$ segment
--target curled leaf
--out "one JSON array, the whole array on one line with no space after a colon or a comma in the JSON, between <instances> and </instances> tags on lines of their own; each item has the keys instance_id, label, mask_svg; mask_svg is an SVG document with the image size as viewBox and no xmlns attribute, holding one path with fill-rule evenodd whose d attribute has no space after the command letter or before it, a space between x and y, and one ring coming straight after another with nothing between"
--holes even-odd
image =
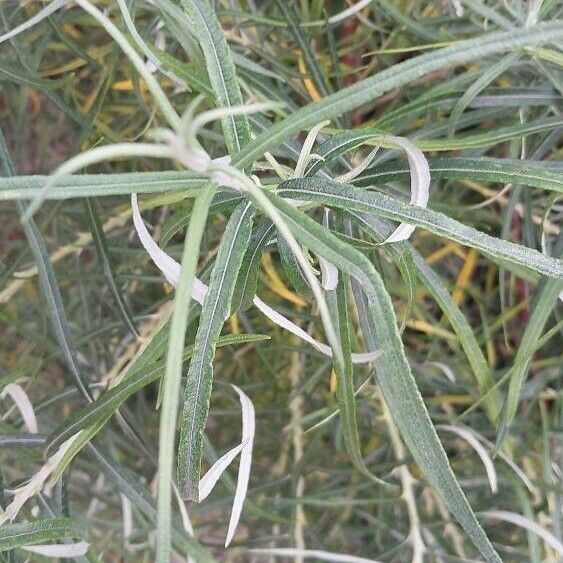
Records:
<instances>
[{"instance_id":1,"label":"curled leaf","mask_svg":"<svg viewBox=\"0 0 563 563\"><path fill-rule=\"evenodd\" d=\"M249 397L236 385L232 385L235 390L238 394L242 410L242 449L240 455L240 460L239 469L235 494L225 545L226 548L231 542L238 524L247 492L251 468L253 444L255 432L255 409Z\"/></svg>"},{"instance_id":2,"label":"curled leaf","mask_svg":"<svg viewBox=\"0 0 563 563\"><path fill-rule=\"evenodd\" d=\"M85 556L91 544L85 541L81 541L76 543L64 544L48 544L28 546L21 546L23 550L41 555L45 557L60 558L70 558Z\"/></svg>"},{"instance_id":3,"label":"curled leaf","mask_svg":"<svg viewBox=\"0 0 563 563\"><path fill-rule=\"evenodd\" d=\"M492 458L484 447L479 441L472 431L461 426L447 425L439 425L438 428L456 434L468 443L476 452L482 461L485 468L491 489L495 495L498 491L498 482L496 470Z\"/></svg>"},{"instance_id":4,"label":"curled leaf","mask_svg":"<svg viewBox=\"0 0 563 563\"><path fill-rule=\"evenodd\" d=\"M429 199L430 175L429 165L422 151L404 137L389 136L385 139L399 146L404 150L407 156L409 164L411 180L411 193L410 204L422 207L426 207ZM401 223L385 241L386 243L391 242L396 242L408 239L415 229L415 227L406 223Z\"/></svg>"},{"instance_id":5,"label":"curled leaf","mask_svg":"<svg viewBox=\"0 0 563 563\"><path fill-rule=\"evenodd\" d=\"M245 443L240 443L227 452L216 461L202 478L199 483L199 502L204 501L212 491L221 476L231 463L241 451Z\"/></svg>"},{"instance_id":6,"label":"curled leaf","mask_svg":"<svg viewBox=\"0 0 563 563\"><path fill-rule=\"evenodd\" d=\"M4 512L0 514L0 526L7 521L12 521L18 514L20 510L27 501L42 490L47 480L56 469L59 464L63 459L66 453L80 434L79 431L62 444L54 455L48 458L46 462L32 478L24 485L15 489L13 499Z\"/></svg>"},{"instance_id":7,"label":"curled leaf","mask_svg":"<svg viewBox=\"0 0 563 563\"><path fill-rule=\"evenodd\" d=\"M557 537L534 521L519 514L514 512L498 510L493 510L482 512L479 515L511 523L519 527L527 530L535 534L542 539L561 556L563 556L563 545Z\"/></svg>"},{"instance_id":8,"label":"curled leaf","mask_svg":"<svg viewBox=\"0 0 563 563\"><path fill-rule=\"evenodd\" d=\"M242 442L230 450L217 460L199 482L199 502L203 501L210 493L221 476L235 458L240 454L240 461L236 489L225 545L227 548L232 540L238 524L246 496L249 482L252 459L252 453L255 431L255 410L251 400L238 386L232 385L239 397L242 413Z\"/></svg>"},{"instance_id":9,"label":"curled leaf","mask_svg":"<svg viewBox=\"0 0 563 563\"><path fill-rule=\"evenodd\" d=\"M171 285L176 286L180 275L180 264L158 246L148 231L144 223L140 214L137 198L137 194L131 194L131 202L133 213L133 220L136 231L142 244L154 263L160 270ZM197 278L195 277L192 292L192 298L200 304L202 303L208 288Z\"/></svg>"},{"instance_id":10,"label":"curled leaf","mask_svg":"<svg viewBox=\"0 0 563 563\"><path fill-rule=\"evenodd\" d=\"M318 258L321 271L321 286L327 291L333 291L336 289L338 282L338 270L335 265L320 256ZM325 208L323 221L324 227L329 228L329 210Z\"/></svg>"},{"instance_id":11,"label":"curled leaf","mask_svg":"<svg viewBox=\"0 0 563 563\"><path fill-rule=\"evenodd\" d=\"M379 150L379 146L377 146L355 167L350 170L346 173L335 177L335 180L345 183L349 183L362 173L371 163Z\"/></svg>"},{"instance_id":12,"label":"curled leaf","mask_svg":"<svg viewBox=\"0 0 563 563\"><path fill-rule=\"evenodd\" d=\"M37 423L33 407L27 394L19 384L15 383L10 383L5 387L0 395L1 399L8 395L11 397L21 414L25 425L28 431L33 434L37 433L38 431Z\"/></svg>"},{"instance_id":13,"label":"curled leaf","mask_svg":"<svg viewBox=\"0 0 563 563\"><path fill-rule=\"evenodd\" d=\"M294 173L294 177L300 177L304 175L306 167L311 160L315 158L315 156L311 155L311 150L320 131L330 123L330 121L324 121L312 127L312 128L307 135L300 153L298 159ZM317 154L316 158L320 158Z\"/></svg>"}]
</instances>

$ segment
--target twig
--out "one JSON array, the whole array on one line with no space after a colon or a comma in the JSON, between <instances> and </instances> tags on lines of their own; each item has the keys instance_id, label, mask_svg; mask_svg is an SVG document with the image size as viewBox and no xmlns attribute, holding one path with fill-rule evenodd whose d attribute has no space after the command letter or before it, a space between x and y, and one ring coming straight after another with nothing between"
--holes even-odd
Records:
<instances>
[{"instance_id":1,"label":"twig","mask_svg":"<svg viewBox=\"0 0 563 563\"><path fill-rule=\"evenodd\" d=\"M414 485L416 481L410 472L406 464L402 464L398 469L399 476L402 487L402 497L407 507L410 529L408 538L413 550L412 563L423 563L426 546L422 537L419 516L414 491ZM383 409L383 416L388 428L395 457L399 460L407 458L407 452L385 402L381 401Z\"/></svg>"},{"instance_id":2,"label":"twig","mask_svg":"<svg viewBox=\"0 0 563 563\"><path fill-rule=\"evenodd\" d=\"M303 456L303 430L301 425L301 421L303 417L303 396L296 392L289 405L291 416L292 443L294 451L294 465L298 467ZM302 506L298 501L296 507L294 529L294 539L295 547L300 550L305 550L305 545L304 530L306 523L306 517ZM292 391L295 391L299 385L299 374L301 365L298 351L291 354L291 364L288 376L292 386ZM303 476L299 475L297 482L295 494L297 501L304 496L305 485L305 480ZM295 558L295 563L303 563L303 558L299 556Z\"/></svg>"}]
</instances>

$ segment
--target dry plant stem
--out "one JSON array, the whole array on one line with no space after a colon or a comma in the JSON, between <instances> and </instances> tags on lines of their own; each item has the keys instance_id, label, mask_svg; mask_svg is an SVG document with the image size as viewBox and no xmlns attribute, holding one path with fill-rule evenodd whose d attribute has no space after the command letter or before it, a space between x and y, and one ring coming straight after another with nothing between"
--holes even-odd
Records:
<instances>
[{"instance_id":1,"label":"dry plant stem","mask_svg":"<svg viewBox=\"0 0 563 563\"><path fill-rule=\"evenodd\" d=\"M294 453L294 465L299 465L303 456L303 430L301 424L301 420L303 417L303 396L296 394L291 400L289 406L291 414L291 422L292 442ZM304 531L306 524L306 520L303 506L298 502L296 506L294 529L294 543L296 548L301 550L305 549L305 544ZM291 353L291 362L288 376L292 386L292 391L295 391L299 385L299 375L301 367L300 357L298 352ZM297 501L304 496L305 485L305 480L303 476L299 474L296 487L295 496ZM295 563L303 563L303 557L299 556L295 558Z\"/></svg>"},{"instance_id":2,"label":"dry plant stem","mask_svg":"<svg viewBox=\"0 0 563 563\"><path fill-rule=\"evenodd\" d=\"M456 554L461 558L466 558L467 556L464 547L464 539L457 526L452 522L450 514L447 508L441 498L433 493L430 489L425 489L422 494L427 506L427 512L433 513L433 507L435 506L441 518L446 522L444 526L444 537L447 537L451 539Z\"/></svg>"},{"instance_id":3,"label":"dry plant stem","mask_svg":"<svg viewBox=\"0 0 563 563\"><path fill-rule=\"evenodd\" d=\"M151 318L140 325L140 338L136 339L130 343L119 357L115 359L113 367L103 376L101 381L109 388L113 387L121 381L121 376L124 372L124 368L129 365L150 342L156 328L164 317L171 312L171 302L166 302L155 311Z\"/></svg>"},{"instance_id":4,"label":"dry plant stem","mask_svg":"<svg viewBox=\"0 0 563 563\"><path fill-rule=\"evenodd\" d=\"M402 464L398 469L400 479L402 487L402 497L407 507L408 516L410 528L409 535L409 541L413 549L412 563L423 563L426 550L426 546L422 537L420 522L414 491L414 486L416 482L409 470L407 464ZM389 432L394 453L397 460L405 459L407 455L406 450L396 427L392 419L388 407L382 399L383 416Z\"/></svg>"},{"instance_id":5,"label":"dry plant stem","mask_svg":"<svg viewBox=\"0 0 563 563\"><path fill-rule=\"evenodd\" d=\"M276 480L286 473L288 462L289 440L283 440L281 446L278 458L273 466L272 465L271 476L272 480ZM272 527L272 537L274 538L282 533L280 524L276 522ZM275 540L270 541L270 548L276 548L277 546ZM273 554L269 559L270 563L276 563L276 558ZM284 434L291 429L291 422L284 430ZM275 496L277 501L281 496L279 492Z\"/></svg>"}]
</instances>

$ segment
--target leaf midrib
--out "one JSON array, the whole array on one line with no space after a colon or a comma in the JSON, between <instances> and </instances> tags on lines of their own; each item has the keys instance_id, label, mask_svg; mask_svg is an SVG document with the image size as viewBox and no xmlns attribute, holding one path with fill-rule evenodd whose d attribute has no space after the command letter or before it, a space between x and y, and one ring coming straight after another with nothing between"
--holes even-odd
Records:
<instances>
[{"instance_id":1,"label":"leaf midrib","mask_svg":"<svg viewBox=\"0 0 563 563\"><path fill-rule=\"evenodd\" d=\"M213 305L211 314L211 318L215 318L215 313L217 309L226 273L228 268L226 267L229 263L233 252L234 246L237 240L234 235L230 241L230 245L218 288ZM188 443L190 452L192 451L194 428L197 416L196 409L192 409L190 418L189 435ZM204 350L207 351L209 344L211 328L213 323L208 321L203 342ZM197 384L195 392L195 404L199 405L201 385L203 378L199 375L197 379ZM238 230L246 218L246 213L252 204L248 203L241 215L235 232L238 232ZM203 368L204 354L200 354L199 361L194 369L194 373L201 374ZM191 473L193 462L191 454L188 458L189 464L187 474Z\"/></svg>"}]
</instances>

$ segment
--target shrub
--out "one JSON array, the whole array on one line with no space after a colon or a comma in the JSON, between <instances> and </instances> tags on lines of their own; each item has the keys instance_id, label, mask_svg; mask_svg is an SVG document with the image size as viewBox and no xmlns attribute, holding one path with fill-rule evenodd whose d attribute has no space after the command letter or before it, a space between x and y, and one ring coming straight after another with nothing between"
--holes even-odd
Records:
<instances>
[{"instance_id":1,"label":"shrub","mask_svg":"<svg viewBox=\"0 0 563 563\"><path fill-rule=\"evenodd\" d=\"M38 6L3 5L2 66L3 114L1 199L5 200L5 259L0 299L6 324L3 385L3 491L0 544L4 560L18 560L20 548L39 556L171 560L183 555L194 561L257 561L267 557L345 561L458 561L481 556L487 561L556 559L561 552L558 431L561 321L555 310L563 290L559 219L563 176L557 162L561 129L561 8L555 2L406 4L402 2L211 2L204 0L99 3L57 0ZM21 222L26 241L9 242ZM42 299L32 292L37 279Z\"/></svg>"}]
</instances>

